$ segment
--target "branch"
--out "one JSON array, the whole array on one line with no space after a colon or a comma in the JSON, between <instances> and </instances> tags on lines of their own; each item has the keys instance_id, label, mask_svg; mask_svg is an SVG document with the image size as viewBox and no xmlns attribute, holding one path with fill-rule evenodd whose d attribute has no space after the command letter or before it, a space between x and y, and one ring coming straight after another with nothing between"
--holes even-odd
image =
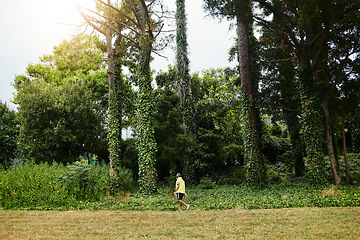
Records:
<instances>
[{"instance_id":1,"label":"branch","mask_svg":"<svg viewBox=\"0 0 360 240\"><path fill-rule=\"evenodd\" d=\"M278 12L275 8L275 7L265 0L254 0L257 2L261 4L273 13L282 24L286 29L286 31L288 35L292 41L296 48L299 45L297 40L296 39L296 38L292 32L292 30L288 25L289 19L287 19L285 15Z\"/></svg>"},{"instance_id":2,"label":"branch","mask_svg":"<svg viewBox=\"0 0 360 240\"><path fill-rule=\"evenodd\" d=\"M125 35L121 33L122 32L116 29L111 27L111 29L122 37L123 37L131 42L133 45L134 46L138 48L139 48L139 44L131 38L130 38Z\"/></svg>"},{"instance_id":3,"label":"branch","mask_svg":"<svg viewBox=\"0 0 360 240\"><path fill-rule=\"evenodd\" d=\"M134 14L138 24L135 24L139 27L137 28L141 28L139 26L140 21L140 17L138 12L135 7L133 3L133 1L125 0L129 5L131 9Z\"/></svg>"},{"instance_id":4,"label":"branch","mask_svg":"<svg viewBox=\"0 0 360 240\"><path fill-rule=\"evenodd\" d=\"M92 22L87 15L84 14L82 10L80 10L80 13L81 15L85 20L88 24L89 25L95 29L99 32L103 34L104 35L106 35L106 32L104 31Z\"/></svg>"},{"instance_id":5,"label":"branch","mask_svg":"<svg viewBox=\"0 0 360 240\"><path fill-rule=\"evenodd\" d=\"M168 57L164 56L159 53L157 52L159 51L153 50L152 52L159 56L163 58L168 59Z\"/></svg>"},{"instance_id":6,"label":"branch","mask_svg":"<svg viewBox=\"0 0 360 240\"><path fill-rule=\"evenodd\" d=\"M161 33L164 26L164 24L162 24L159 30L155 36L153 37L154 41L160 33Z\"/></svg>"},{"instance_id":7,"label":"branch","mask_svg":"<svg viewBox=\"0 0 360 240\"><path fill-rule=\"evenodd\" d=\"M312 40L306 43L307 45L311 47L316 43L317 43L318 39L322 37L324 33L324 31L320 31Z\"/></svg>"},{"instance_id":8,"label":"branch","mask_svg":"<svg viewBox=\"0 0 360 240\"><path fill-rule=\"evenodd\" d=\"M137 35L139 35L137 31L133 28L119 20L115 18L111 18L111 20L113 20L118 23L118 24L123 26L129 29L135 33Z\"/></svg>"},{"instance_id":9,"label":"branch","mask_svg":"<svg viewBox=\"0 0 360 240\"><path fill-rule=\"evenodd\" d=\"M86 9L85 10L95 14L102 18L106 19L108 18L104 16L97 12L87 8L82 7L82 9Z\"/></svg>"},{"instance_id":10,"label":"branch","mask_svg":"<svg viewBox=\"0 0 360 240\"><path fill-rule=\"evenodd\" d=\"M110 17L110 18L103 15L99 13L89 9L85 8L84 9L97 15L105 19L111 20L114 21L120 25L121 25L129 29L138 35L139 35L137 31L138 30L136 30L125 23L121 21L114 17Z\"/></svg>"},{"instance_id":11,"label":"branch","mask_svg":"<svg viewBox=\"0 0 360 240\"><path fill-rule=\"evenodd\" d=\"M94 0L103 4L104 4L104 5L109 7L116 11L121 15L128 19L136 25L138 25L136 21L135 21L130 17L122 11L114 7L113 5L109 4L106 3L101 0Z\"/></svg>"},{"instance_id":12,"label":"branch","mask_svg":"<svg viewBox=\"0 0 360 240\"><path fill-rule=\"evenodd\" d=\"M288 61L296 59L296 57L294 56L292 57L287 58L283 59L280 59L268 61L264 61L264 62L271 63L275 63Z\"/></svg>"},{"instance_id":13,"label":"branch","mask_svg":"<svg viewBox=\"0 0 360 240\"><path fill-rule=\"evenodd\" d=\"M154 0L150 1L150 3L146 6L149 7L154 3L157 1L156 0Z\"/></svg>"},{"instance_id":14,"label":"branch","mask_svg":"<svg viewBox=\"0 0 360 240\"><path fill-rule=\"evenodd\" d=\"M272 32L277 32L281 37L281 39L285 41L287 45L292 46L295 48L296 48L297 42L290 41L288 37L286 37L286 33L283 33L285 32L276 25L278 24L274 24L258 17L254 16L254 20L260 25Z\"/></svg>"}]
</instances>

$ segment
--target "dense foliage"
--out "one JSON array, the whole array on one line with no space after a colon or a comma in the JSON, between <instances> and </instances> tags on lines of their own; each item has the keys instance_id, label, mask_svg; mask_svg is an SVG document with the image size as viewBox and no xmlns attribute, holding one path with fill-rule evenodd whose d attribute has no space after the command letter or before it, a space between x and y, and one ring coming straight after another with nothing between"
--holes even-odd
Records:
<instances>
[{"instance_id":1,"label":"dense foliage","mask_svg":"<svg viewBox=\"0 0 360 240\"><path fill-rule=\"evenodd\" d=\"M20 103L18 111L21 126L18 139L20 148L25 158L38 163L43 162L48 162L69 163L76 161L80 155L85 156L93 154L101 156L106 143L104 142L106 134L102 126L103 122L103 115L101 109L101 105L92 100L92 95L90 90L84 85L69 83L57 86L40 81L36 81L28 84L22 91L17 94L17 98Z\"/></svg>"},{"instance_id":2,"label":"dense foliage","mask_svg":"<svg viewBox=\"0 0 360 240\"><path fill-rule=\"evenodd\" d=\"M53 53L42 57L39 64L29 64L24 75L15 76L15 87L17 91L15 101L18 105L18 118L21 126L18 139L19 157L37 162L58 162L66 163L76 161L80 155L85 156L96 154L101 159L107 159L106 136L105 121L107 100L106 96L107 92L105 66L102 61L102 52L97 46L97 38L86 35L75 37L69 41L64 40L59 46L55 47Z\"/></svg>"},{"instance_id":3,"label":"dense foliage","mask_svg":"<svg viewBox=\"0 0 360 240\"><path fill-rule=\"evenodd\" d=\"M26 163L10 169L0 171L0 207L4 209L39 210L59 210L82 209L97 210L101 209L114 210L176 210L177 202L173 195L173 184L166 184L158 189L157 194L145 198L134 189L131 173L125 169L119 172L121 177L118 183L121 190L111 195L110 188L110 178L108 174L108 165L89 165L85 162L79 161L67 166L60 164L40 164ZM278 184L271 185L266 188L252 188L244 184L235 185L218 185L209 178L204 178L198 187L188 187L187 191L189 195L185 200L191 204L191 209L226 209L243 208L248 209L271 208L312 207L331 207L360 206L359 186L343 186L339 187L331 186L323 188L318 188L304 183L284 181ZM360 165L358 159L356 164Z\"/></svg>"},{"instance_id":4,"label":"dense foliage","mask_svg":"<svg viewBox=\"0 0 360 240\"><path fill-rule=\"evenodd\" d=\"M10 166L12 162L17 156L17 144L16 139L18 135L19 127L18 122L15 111L10 109L7 104L0 101L0 165L6 167Z\"/></svg>"}]
</instances>

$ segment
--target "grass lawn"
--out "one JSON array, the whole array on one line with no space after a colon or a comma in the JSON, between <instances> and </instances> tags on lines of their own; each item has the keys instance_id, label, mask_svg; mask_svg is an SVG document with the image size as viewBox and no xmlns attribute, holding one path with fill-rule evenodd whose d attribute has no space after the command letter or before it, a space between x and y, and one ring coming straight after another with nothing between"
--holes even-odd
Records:
<instances>
[{"instance_id":1,"label":"grass lawn","mask_svg":"<svg viewBox=\"0 0 360 240\"><path fill-rule=\"evenodd\" d=\"M360 239L360 207L339 207L335 208L302 208L245 210L241 209L227 210L192 210L180 212L170 211L0 211L0 239Z\"/></svg>"}]
</instances>

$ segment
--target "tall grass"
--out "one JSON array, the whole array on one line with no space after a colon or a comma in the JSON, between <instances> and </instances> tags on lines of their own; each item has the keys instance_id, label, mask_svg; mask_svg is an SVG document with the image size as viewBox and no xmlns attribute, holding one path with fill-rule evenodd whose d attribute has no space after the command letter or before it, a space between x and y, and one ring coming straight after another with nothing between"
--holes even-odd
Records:
<instances>
[{"instance_id":1,"label":"tall grass","mask_svg":"<svg viewBox=\"0 0 360 240\"><path fill-rule=\"evenodd\" d=\"M16 167L0 172L0 206L6 209L67 209L78 205L80 201L100 201L105 195L104 189L109 185L108 168L104 165L96 166L87 165L80 162L67 166L55 163L50 165L49 163L37 164L27 162Z\"/></svg>"}]
</instances>

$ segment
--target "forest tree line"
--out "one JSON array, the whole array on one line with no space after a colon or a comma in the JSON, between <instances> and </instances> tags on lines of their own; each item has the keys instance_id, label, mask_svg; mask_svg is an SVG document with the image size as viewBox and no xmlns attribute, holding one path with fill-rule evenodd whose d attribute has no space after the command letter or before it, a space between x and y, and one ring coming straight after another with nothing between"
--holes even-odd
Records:
<instances>
[{"instance_id":1,"label":"forest tree line","mask_svg":"<svg viewBox=\"0 0 360 240\"><path fill-rule=\"evenodd\" d=\"M1 164L6 167L13 166L13 161L56 162L66 164L75 162L82 156L109 163L113 176L123 168L131 169L143 192L153 192L158 181L165 180L182 171L189 182L197 183L205 177L228 184L245 181L252 185L261 185L271 179L273 167L291 177L306 177L308 181L320 185L332 182L336 184L356 178L350 175L353 158L348 157L360 152L359 67L359 48L360 4L354 0L326 1L317 0L297 1L236 0L232 1L204 0L204 10L213 17L225 19L234 24L238 36L229 52L229 59L240 62L238 68L208 69L200 73L190 73L187 42L185 0L176 0L177 8L175 13L167 12L160 1L125 1L117 4L96 0L96 11L82 10L81 13L88 25L97 30L100 35L79 35L56 46L51 54L41 57L39 63L28 65L25 74L16 76L14 83L16 91L14 102L18 107L16 112L1 103ZM151 57L168 44L171 37L162 31L164 21L171 16L176 18L175 28L176 62L165 71L156 73L150 69ZM133 129L133 137L123 139L122 133L125 128ZM129 73L123 74L125 66Z\"/></svg>"}]
</instances>

